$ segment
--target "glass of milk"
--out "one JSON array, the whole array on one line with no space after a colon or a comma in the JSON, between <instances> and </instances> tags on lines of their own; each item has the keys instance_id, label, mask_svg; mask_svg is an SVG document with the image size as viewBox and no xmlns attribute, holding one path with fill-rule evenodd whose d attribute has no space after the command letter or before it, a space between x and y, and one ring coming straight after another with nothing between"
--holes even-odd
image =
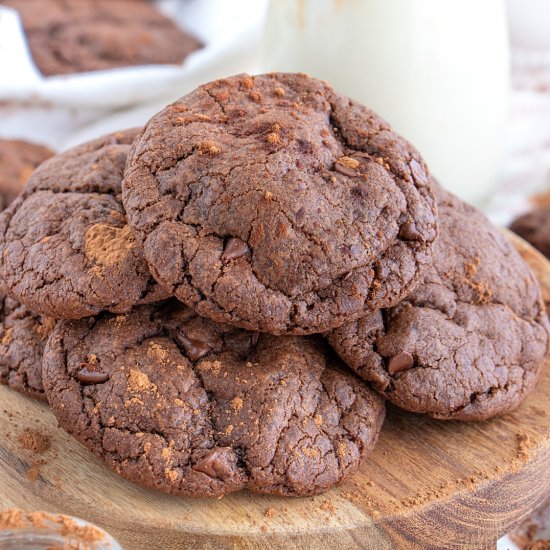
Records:
<instances>
[{"instance_id":1,"label":"glass of milk","mask_svg":"<svg viewBox=\"0 0 550 550\"><path fill-rule=\"evenodd\" d=\"M303 72L327 80L337 90L369 106L389 121L394 128L417 147L442 185L469 201L481 205L494 188L508 110L509 70L509 52L505 0L271 0L264 43L264 70Z\"/></svg>"}]
</instances>

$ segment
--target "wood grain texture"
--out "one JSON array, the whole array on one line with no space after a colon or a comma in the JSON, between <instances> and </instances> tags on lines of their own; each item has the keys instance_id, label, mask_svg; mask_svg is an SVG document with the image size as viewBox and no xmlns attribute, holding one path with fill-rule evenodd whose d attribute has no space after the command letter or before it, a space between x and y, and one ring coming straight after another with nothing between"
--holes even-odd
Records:
<instances>
[{"instance_id":1,"label":"wood grain texture","mask_svg":"<svg viewBox=\"0 0 550 550\"><path fill-rule=\"evenodd\" d=\"M127 550L197 548L347 549L357 548L381 550L399 548L441 549L446 548L482 549L494 547L494 542L539 503L550 488L550 369L548 364L535 391L517 411L502 418L481 423L439 422L391 408L377 448L353 478L323 495L314 498L286 499L259 496L244 492L218 500L194 500L168 496L134 486L108 471L81 446L56 426L55 419L46 406L25 398L4 387L0 387L0 508L16 507L72 514L96 523L115 535ZM544 284L546 298L550 304L550 264L517 238L511 237ZM50 435L52 446L44 455L37 455L21 447L17 437L28 428Z\"/></svg>"}]
</instances>

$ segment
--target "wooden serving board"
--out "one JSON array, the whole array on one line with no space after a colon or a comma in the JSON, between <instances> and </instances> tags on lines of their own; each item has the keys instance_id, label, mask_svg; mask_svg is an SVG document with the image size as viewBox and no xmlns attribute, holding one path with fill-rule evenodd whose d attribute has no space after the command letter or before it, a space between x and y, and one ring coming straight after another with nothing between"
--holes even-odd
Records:
<instances>
[{"instance_id":1,"label":"wooden serving board","mask_svg":"<svg viewBox=\"0 0 550 550\"><path fill-rule=\"evenodd\" d=\"M536 390L518 411L496 420L479 423L439 422L391 408L377 447L358 473L349 480L325 494L314 498L288 499L260 496L244 492L216 500L194 500L169 496L132 485L107 470L73 439L57 428L55 419L46 406L21 396L5 387L0 387L0 508L16 507L75 515L96 523L113 534L127 550L198 548L338 549L453 548L492 549L496 540L535 507L550 490L550 360ZM550 263L518 238L511 237L544 284L546 298L550 304ZM37 430L51 438L51 449L40 455L22 447L19 437L25 429Z\"/></svg>"}]
</instances>

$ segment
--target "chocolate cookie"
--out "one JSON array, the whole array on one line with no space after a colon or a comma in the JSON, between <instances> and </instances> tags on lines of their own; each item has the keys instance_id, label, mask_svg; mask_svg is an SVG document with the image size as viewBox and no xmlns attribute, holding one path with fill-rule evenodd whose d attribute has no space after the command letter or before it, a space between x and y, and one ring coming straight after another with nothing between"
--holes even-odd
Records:
<instances>
[{"instance_id":1,"label":"chocolate cookie","mask_svg":"<svg viewBox=\"0 0 550 550\"><path fill-rule=\"evenodd\" d=\"M4 208L10 204L23 189L29 177L39 164L54 154L51 150L44 146L20 140L12 140L0 139L0 208Z\"/></svg>"},{"instance_id":2,"label":"chocolate cookie","mask_svg":"<svg viewBox=\"0 0 550 550\"><path fill-rule=\"evenodd\" d=\"M131 223L139 232L153 275L202 316L248 329L276 333L308 334L334 328L370 309L394 305L409 291L429 257L436 234L436 208L425 164L412 146L391 131L388 125L370 110L333 91L326 83L298 74L271 74L253 77L242 75L206 84L158 113L146 126L129 155L122 197Z\"/></svg>"},{"instance_id":3,"label":"chocolate cookie","mask_svg":"<svg viewBox=\"0 0 550 550\"><path fill-rule=\"evenodd\" d=\"M517 407L534 386L549 346L548 321L545 314L539 285L528 267L506 239L482 214L444 191L439 191L440 235L435 247L433 265L426 270L416 290L396 307L380 311L338 328L329 335L329 342L348 364L392 402L405 409L443 419L480 420L504 413Z\"/></svg>"},{"instance_id":4,"label":"chocolate cookie","mask_svg":"<svg viewBox=\"0 0 550 550\"><path fill-rule=\"evenodd\" d=\"M537 249L548 258L550 258L550 206L541 206L519 217L511 224L510 228Z\"/></svg>"},{"instance_id":5,"label":"chocolate cookie","mask_svg":"<svg viewBox=\"0 0 550 550\"><path fill-rule=\"evenodd\" d=\"M206 320L175 300L164 305L142 306L125 315L102 314L96 318L60 322L49 340L44 357L44 382L49 402L61 426L104 461L107 466L131 481L170 493L195 497L219 496L245 488L262 493L294 496L321 493L353 472L375 443L384 418L384 401L352 374L340 370L338 358L330 356L319 337L297 338L252 333Z\"/></svg>"},{"instance_id":6,"label":"chocolate cookie","mask_svg":"<svg viewBox=\"0 0 550 550\"><path fill-rule=\"evenodd\" d=\"M42 357L45 344L55 325L55 320L35 314L11 298L2 298L0 304L0 383L5 384L22 393L38 399L46 400L42 382Z\"/></svg>"},{"instance_id":7,"label":"chocolate cookie","mask_svg":"<svg viewBox=\"0 0 550 550\"><path fill-rule=\"evenodd\" d=\"M135 65L162 64L180 64L192 52L202 46L196 38L182 31L168 18L158 11L152 2L131 0L0 0L0 4L16 9L20 14L32 55L39 70L47 76L109 69Z\"/></svg>"},{"instance_id":8,"label":"chocolate cookie","mask_svg":"<svg viewBox=\"0 0 550 550\"><path fill-rule=\"evenodd\" d=\"M38 313L56 318L79 318L95 314L104 309L119 312L129 310L133 305L164 298L168 295L152 279L132 230L126 223L126 217L120 201L120 191L126 156L137 130L131 130L97 139L55 156L44 163L33 173L24 192L0 216L0 258L1 272L0 285L6 293Z\"/></svg>"}]
</instances>

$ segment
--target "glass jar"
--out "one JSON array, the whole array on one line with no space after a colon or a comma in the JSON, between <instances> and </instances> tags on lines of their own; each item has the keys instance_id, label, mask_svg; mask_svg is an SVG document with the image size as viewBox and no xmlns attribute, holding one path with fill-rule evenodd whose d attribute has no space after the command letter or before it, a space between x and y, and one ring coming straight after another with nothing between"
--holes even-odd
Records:
<instances>
[{"instance_id":1,"label":"glass jar","mask_svg":"<svg viewBox=\"0 0 550 550\"><path fill-rule=\"evenodd\" d=\"M337 90L369 106L390 122L394 128L417 147L443 185L467 200L479 204L487 198L494 186L507 115L509 82L509 50L504 0L292 0L272 0L269 8L264 46L264 70L303 72L326 80Z\"/></svg>"}]
</instances>

